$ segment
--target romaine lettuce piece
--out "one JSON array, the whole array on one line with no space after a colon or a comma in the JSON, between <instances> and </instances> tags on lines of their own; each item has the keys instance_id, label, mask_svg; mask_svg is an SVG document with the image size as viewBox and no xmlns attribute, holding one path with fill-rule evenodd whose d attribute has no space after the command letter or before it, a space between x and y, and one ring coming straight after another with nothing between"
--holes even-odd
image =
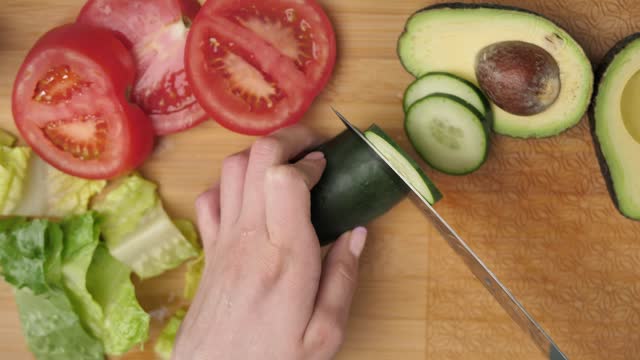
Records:
<instances>
[{"instance_id":1,"label":"romaine lettuce piece","mask_svg":"<svg viewBox=\"0 0 640 360\"><path fill-rule=\"evenodd\" d=\"M0 146L12 147L15 142L15 137L6 131L1 129L0 130Z\"/></svg>"},{"instance_id":2,"label":"romaine lettuce piece","mask_svg":"<svg viewBox=\"0 0 640 360\"><path fill-rule=\"evenodd\" d=\"M27 221L21 217L0 221L0 262L5 280L16 287L16 300L24 333L29 347L38 360L58 360L102 359L104 355L101 343L89 335L82 326L67 296L63 290L63 275L65 271L62 256L65 241L62 227L58 224L43 220ZM78 250L72 253L78 254Z\"/></svg>"},{"instance_id":3,"label":"romaine lettuce piece","mask_svg":"<svg viewBox=\"0 0 640 360\"><path fill-rule=\"evenodd\" d=\"M0 146L0 215L11 215L20 201L26 193L25 186L28 169L29 160L31 156L31 149L24 147L19 147L13 148L5 146Z\"/></svg>"},{"instance_id":4,"label":"romaine lettuce piece","mask_svg":"<svg viewBox=\"0 0 640 360\"><path fill-rule=\"evenodd\" d=\"M197 292L205 261L204 256L196 228L191 221L183 219L174 220L176 226L190 243L197 249L198 255L195 259L191 260L187 263L187 269L185 273L185 280L183 293L183 297L188 300L192 300Z\"/></svg>"},{"instance_id":5,"label":"romaine lettuce piece","mask_svg":"<svg viewBox=\"0 0 640 360\"><path fill-rule=\"evenodd\" d=\"M87 275L87 286L91 294L103 310L104 318L102 339L106 352L111 355L121 355L137 344L145 342L148 337L150 317L140 306L136 297L134 286L130 279L131 270L112 256L104 245L100 244L96 249L94 256Z\"/></svg>"},{"instance_id":6,"label":"romaine lettuce piece","mask_svg":"<svg viewBox=\"0 0 640 360\"><path fill-rule=\"evenodd\" d=\"M94 336L102 340L106 354L121 355L137 344L147 341L149 326L149 317L140 306L136 298L134 288L130 278L131 273L130 269L112 257L104 245L99 243L100 227L92 212L67 219L62 224L64 235L64 249L62 255L62 270L65 289L83 324Z\"/></svg>"},{"instance_id":7,"label":"romaine lettuce piece","mask_svg":"<svg viewBox=\"0 0 640 360\"><path fill-rule=\"evenodd\" d=\"M29 222L23 219L16 219L0 220L0 264L2 268L2 275L7 282L19 289L26 287L30 289L36 294L40 294L50 290L52 285L56 285L60 279L60 254L62 247L62 232L59 226L44 220L36 220Z\"/></svg>"},{"instance_id":8,"label":"romaine lettuce piece","mask_svg":"<svg viewBox=\"0 0 640 360\"><path fill-rule=\"evenodd\" d=\"M184 318L186 314L186 311L180 308L169 320L164 328L159 335L154 348L155 353L163 360L170 360L176 338L177 333Z\"/></svg>"},{"instance_id":9,"label":"romaine lettuce piece","mask_svg":"<svg viewBox=\"0 0 640 360\"><path fill-rule=\"evenodd\" d=\"M108 354L120 355L148 338L149 317L140 306L136 298L134 288L130 278L131 270L111 256L105 245L99 242L100 224L93 211L85 214L67 218L59 224L43 220L26 221L22 218L0 220L0 262L6 280L17 287L28 288L23 297L26 303L39 303L54 302L42 306L47 313L42 315L28 305L22 306L18 300L26 334L32 351L41 359L61 359L68 355L65 351L76 351L70 344L50 345L46 342L54 342L67 329L84 344L84 337L90 336L100 340ZM70 323L56 328L51 325L52 331L36 336L36 325L24 322L36 319L36 315L43 317L44 326L48 326L49 317L55 318L57 313ZM74 330L71 322L79 320L88 334L83 335ZM101 359L103 351L101 345L99 354Z\"/></svg>"},{"instance_id":10,"label":"romaine lettuce piece","mask_svg":"<svg viewBox=\"0 0 640 360\"><path fill-rule=\"evenodd\" d=\"M204 253L200 252L199 256L195 259L190 261L187 265L187 270L185 273L185 283L183 293L183 297L188 300L193 300L198 289L200 281L202 276L202 272L204 267L205 261Z\"/></svg>"},{"instance_id":11,"label":"romaine lettuce piece","mask_svg":"<svg viewBox=\"0 0 640 360\"><path fill-rule=\"evenodd\" d=\"M103 335L103 312L101 307L93 298L87 289L87 273L99 241L99 227L93 214L89 213L82 216L75 216L66 220L61 224L64 235L62 258L63 285L69 299L83 324L91 333L95 337L101 339Z\"/></svg>"},{"instance_id":12,"label":"romaine lettuce piece","mask_svg":"<svg viewBox=\"0 0 640 360\"><path fill-rule=\"evenodd\" d=\"M21 216L44 217L65 217L71 215L82 214L88 210L90 199L103 190L107 182L103 180L88 180L68 175L47 164L44 160L34 154L29 162L26 182L24 192L24 196L11 214Z\"/></svg>"},{"instance_id":13,"label":"romaine lettuce piece","mask_svg":"<svg viewBox=\"0 0 640 360\"><path fill-rule=\"evenodd\" d=\"M34 294L31 290L26 288L16 290L16 301L21 322L28 346L38 360L101 360L105 358L101 343L86 332L80 322L64 292L60 289L56 288L51 289L39 295Z\"/></svg>"},{"instance_id":14,"label":"romaine lettuce piece","mask_svg":"<svg viewBox=\"0 0 640 360\"><path fill-rule=\"evenodd\" d=\"M185 237L169 218L161 204L154 184L135 174L121 180L119 184L95 203L93 209L101 213L105 220L103 234L110 252L114 257L130 267L141 279L152 277L178 266L188 259L197 256L197 250Z\"/></svg>"}]
</instances>

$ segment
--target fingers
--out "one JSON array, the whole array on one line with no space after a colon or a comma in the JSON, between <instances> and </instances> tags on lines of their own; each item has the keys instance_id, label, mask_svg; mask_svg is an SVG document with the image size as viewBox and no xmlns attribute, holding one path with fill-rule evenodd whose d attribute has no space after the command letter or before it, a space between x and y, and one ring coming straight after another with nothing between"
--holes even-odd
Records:
<instances>
[{"instance_id":1,"label":"fingers","mask_svg":"<svg viewBox=\"0 0 640 360\"><path fill-rule=\"evenodd\" d=\"M249 161L249 151L246 150L228 157L223 162L220 184L221 198L221 221L226 224L233 224L237 219L242 207L244 187L246 174Z\"/></svg>"},{"instance_id":2,"label":"fingers","mask_svg":"<svg viewBox=\"0 0 640 360\"><path fill-rule=\"evenodd\" d=\"M244 183L243 205L249 222L256 224L262 223L264 226L264 210L265 194L264 185L266 174L268 169L274 166L285 164L291 159L305 150L317 144L319 139L309 128L299 125L294 126L280 130L269 136L256 141L251 149L245 184Z\"/></svg>"},{"instance_id":3,"label":"fingers","mask_svg":"<svg viewBox=\"0 0 640 360\"><path fill-rule=\"evenodd\" d=\"M356 288L356 282L358 274L358 262L366 240L367 233L365 228L360 227L341 236L333 246L325 259L323 266L323 272L317 297L315 308L304 336L304 344L310 349L325 352L323 358L332 358L344 339L344 332L347 324L352 298Z\"/></svg>"},{"instance_id":4,"label":"fingers","mask_svg":"<svg viewBox=\"0 0 640 360\"><path fill-rule=\"evenodd\" d=\"M317 240L310 222L310 190L319 180L326 165L326 161L323 154L319 152L313 152L295 164L274 166L268 170L265 182L265 208L266 224L270 240L280 247L295 242L304 239Z\"/></svg>"},{"instance_id":5,"label":"fingers","mask_svg":"<svg viewBox=\"0 0 640 360\"><path fill-rule=\"evenodd\" d=\"M220 224L220 185L216 184L210 189L199 196L195 203L198 227L202 240L203 247L206 253L209 253L213 243L216 240Z\"/></svg>"}]
</instances>

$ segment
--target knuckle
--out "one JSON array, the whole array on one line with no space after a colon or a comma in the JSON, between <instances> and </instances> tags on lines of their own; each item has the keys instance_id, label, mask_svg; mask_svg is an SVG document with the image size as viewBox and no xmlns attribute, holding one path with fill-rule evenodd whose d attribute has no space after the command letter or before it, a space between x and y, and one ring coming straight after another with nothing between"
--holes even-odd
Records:
<instances>
[{"instance_id":1,"label":"knuckle","mask_svg":"<svg viewBox=\"0 0 640 360\"><path fill-rule=\"evenodd\" d=\"M245 166L248 161L248 159L245 153L237 153L227 157L223 160L222 168L224 172L227 169L240 167Z\"/></svg>"},{"instance_id":2,"label":"knuckle","mask_svg":"<svg viewBox=\"0 0 640 360\"><path fill-rule=\"evenodd\" d=\"M328 317L317 323L314 330L312 342L312 347L317 348L338 348L343 342L345 337L344 330L340 324L332 317Z\"/></svg>"},{"instance_id":3,"label":"knuckle","mask_svg":"<svg viewBox=\"0 0 640 360\"><path fill-rule=\"evenodd\" d=\"M267 178L270 183L278 185L288 186L295 186L304 185L305 181L304 176L300 170L292 166L288 165L281 165L277 166L273 166L267 170Z\"/></svg>"},{"instance_id":4,"label":"knuckle","mask_svg":"<svg viewBox=\"0 0 640 360\"><path fill-rule=\"evenodd\" d=\"M283 144L276 138L272 136L268 136L256 140L251 149L251 154L259 156L269 156L281 154L283 151Z\"/></svg>"},{"instance_id":5,"label":"knuckle","mask_svg":"<svg viewBox=\"0 0 640 360\"><path fill-rule=\"evenodd\" d=\"M278 250L273 251L266 251L258 258L259 266L258 276L259 284L263 289L268 289L273 287L279 280L281 278L284 271L285 263L285 257L282 251Z\"/></svg>"},{"instance_id":6,"label":"knuckle","mask_svg":"<svg viewBox=\"0 0 640 360\"><path fill-rule=\"evenodd\" d=\"M204 209L208 207L210 202L211 202L213 194L212 190L207 190L199 195L196 199L195 203L196 209Z\"/></svg>"}]
</instances>

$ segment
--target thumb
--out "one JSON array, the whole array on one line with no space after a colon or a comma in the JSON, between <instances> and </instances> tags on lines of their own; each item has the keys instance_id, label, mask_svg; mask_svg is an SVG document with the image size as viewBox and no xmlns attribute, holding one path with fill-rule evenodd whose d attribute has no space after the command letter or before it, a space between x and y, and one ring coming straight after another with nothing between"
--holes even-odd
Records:
<instances>
[{"instance_id":1,"label":"thumb","mask_svg":"<svg viewBox=\"0 0 640 360\"><path fill-rule=\"evenodd\" d=\"M314 310L305 334L304 341L305 347L313 353L323 353L322 358L333 358L343 341L352 300L357 284L359 258L365 244L367 232L364 227L359 227L350 232L343 234L332 247L324 261L323 270Z\"/></svg>"}]
</instances>

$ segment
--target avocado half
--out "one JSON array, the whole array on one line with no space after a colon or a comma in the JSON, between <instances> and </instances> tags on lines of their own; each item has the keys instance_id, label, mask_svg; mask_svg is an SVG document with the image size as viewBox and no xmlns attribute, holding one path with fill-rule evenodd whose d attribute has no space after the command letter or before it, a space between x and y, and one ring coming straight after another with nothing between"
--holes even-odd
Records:
<instances>
[{"instance_id":1,"label":"avocado half","mask_svg":"<svg viewBox=\"0 0 640 360\"><path fill-rule=\"evenodd\" d=\"M638 158L640 154L640 33L636 33L622 40L608 52L597 71L597 88L592 101L589 113L592 134L602 171L608 186L612 199L622 214L632 219L640 220L640 162Z\"/></svg>"},{"instance_id":2,"label":"avocado half","mask_svg":"<svg viewBox=\"0 0 640 360\"><path fill-rule=\"evenodd\" d=\"M593 73L591 64L580 45L561 27L540 15L527 10L497 5L452 3L446 3L428 7L412 15L408 20L404 31L398 41L398 55L406 70L417 77L429 72L448 72L478 84L475 72L476 57L481 50L490 45L505 41L521 41L537 45L550 53L557 63L560 71L561 88L557 99L549 108L538 114L527 116L522 116L511 114L492 104L494 119L494 132L520 138L553 136L577 124L587 110L593 89Z\"/></svg>"}]
</instances>

